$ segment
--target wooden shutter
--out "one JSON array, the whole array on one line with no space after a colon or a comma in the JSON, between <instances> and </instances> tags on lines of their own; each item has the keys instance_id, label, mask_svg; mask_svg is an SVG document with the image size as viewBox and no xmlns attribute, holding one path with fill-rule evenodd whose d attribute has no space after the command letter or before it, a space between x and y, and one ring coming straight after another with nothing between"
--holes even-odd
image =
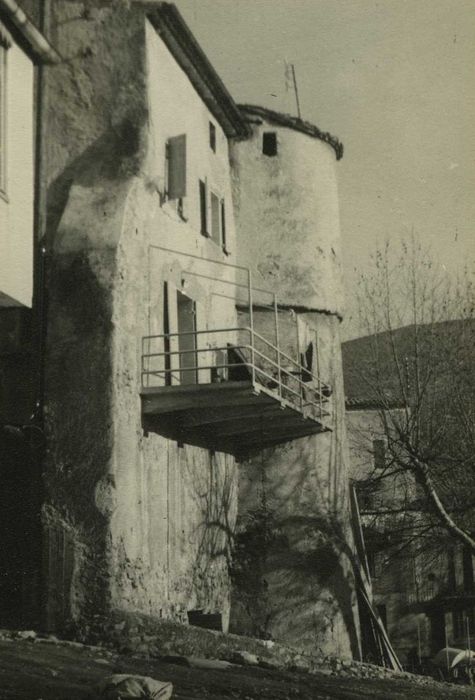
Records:
<instances>
[{"instance_id":1,"label":"wooden shutter","mask_svg":"<svg viewBox=\"0 0 475 700\"><path fill-rule=\"evenodd\" d=\"M200 179L199 184L200 210L201 230L201 235L208 235L207 216L207 192L206 183Z\"/></svg>"},{"instance_id":2,"label":"wooden shutter","mask_svg":"<svg viewBox=\"0 0 475 700\"><path fill-rule=\"evenodd\" d=\"M168 183L167 187L168 193L168 199L177 199L186 196L186 134L183 134L169 139L167 145L168 175Z\"/></svg>"},{"instance_id":3,"label":"wooden shutter","mask_svg":"<svg viewBox=\"0 0 475 700\"><path fill-rule=\"evenodd\" d=\"M221 201L221 228L222 246L224 251L227 252L226 241L226 230L225 207L225 203L224 199L222 200Z\"/></svg>"},{"instance_id":4,"label":"wooden shutter","mask_svg":"<svg viewBox=\"0 0 475 700\"><path fill-rule=\"evenodd\" d=\"M215 193L211 192L210 202L211 206L211 236L214 242L220 245L221 243L220 220L220 201L218 197Z\"/></svg>"}]
</instances>

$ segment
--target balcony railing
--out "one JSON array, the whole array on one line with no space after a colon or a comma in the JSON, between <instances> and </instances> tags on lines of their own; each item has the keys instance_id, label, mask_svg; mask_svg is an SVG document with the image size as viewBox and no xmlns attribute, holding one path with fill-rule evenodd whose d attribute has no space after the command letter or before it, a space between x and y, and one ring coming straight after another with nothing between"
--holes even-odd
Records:
<instances>
[{"instance_id":1,"label":"balcony railing","mask_svg":"<svg viewBox=\"0 0 475 700\"><path fill-rule=\"evenodd\" d=\"M466 589L462 585L452 589L447 583L440 582L434 583L422 585L415 591L408 595L408 602L411 604L424 604L435 603L433 604L451 603L455 606L458 602L471 601L475 601L475 590Z\"/></svg>"},{"instance_id":2,"label":"balcony railing","mask_svg":"<svg viewBox=\"0 0 475 700\"><path fill-rule=\"evenodd\" d=\"M273 395L284 405L298 411L306 417L321 421L328 413L323 409L331 392L329 385L324 383L318 375L314 374L250 327L234 327L147 336L143 338L142 367L142 388L198 384L222 383L238 379L249 379L255 391L264 391Z\"/></svg>"}]
</instances>

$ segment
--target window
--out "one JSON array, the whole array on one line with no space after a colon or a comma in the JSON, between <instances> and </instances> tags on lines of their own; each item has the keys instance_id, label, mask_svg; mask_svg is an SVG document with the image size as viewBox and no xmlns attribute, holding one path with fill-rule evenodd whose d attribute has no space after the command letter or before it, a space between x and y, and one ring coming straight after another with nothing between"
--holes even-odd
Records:
<instances>
[{"instance_id":1,"label":"window","mask_svg":"<svg viewBox=\"0 0 475 700\"><path fill-rule=\"evenodd\" d=\"M385 604L380 604L376 606L377 611L381 621L386 630L387 630L387 609Z\"/></svg>"},{"instance_id":2,"label":"window","mask_svg":"<svg viewBox=\"0 0 475 700\"><path fill-rule=\"evenodd\" d=\"M359 508L362 514L373 511L375 508L375 498L378 494L379 486L379 482L375 483L370 479L365 480L356 481L356 488Z\"/></svg>"},{"instance_id":3,"label":"window","mask_svg":"<svg viewBox=\"0 0 475 700\"><path fill-rule=\"evenodd\" d=\"M186 196L186 135L184 134L168 139L166 150L167 166L167 198L170 200L178 200Z\"/></svg>"},{"instance_id":4,"label":"window","mask_svg":"<svg viewBox=\"0 0 475 700\"><path fill-rule=\"evenodd\" d=\"M264 132L263 136L262 149L263 154L267 156L277 156L277 134L274 132Z\"/></svg>"},{"instance_id":5,"label":"window","mask_svg":"<svg viewBox=\"0 0 475 700\"><path fill-rule=\"evenodd\" d=\"M452 618L453 632L454 638L463 637L465 636L466 630L464 615L463 610L454 610L452 613Z\"/></svg>"},{"instance_id":6,"label":"window","mask_svg":"<svg viewBox=\"0 0 475 700\"><path fill-rule=\"evenodd\" d=\"M200 219L200 224L201 234L212 239L215 244L221 246L225 254L229 254L226 245L226 229L225 206L225 201L212 191L209 192L206 181L199 180Z\"/></svg>"},{"instance_id":7,"label":"window","mask_svg":"<svg viewBox=\"0 0 475 700\"><path fill-rule=\"evenodd\" d=\"M207 187L205 181L199 180L199 190L200 210L201 234L203 235L208 236L207 209Z\"/></svg>"},{"instance_id":8,"label":"window","mask_svg":"<svg viewBox=\"0 0 475 700\"><path fill-rule=\"evenodd\" d=\"M473 592L474 588L474 580L473 563L471 550L467 547L464 546L462 556L463 581L463 585L464 591L469 593Z\"/></svg>"},{"instance_id":9,"label":"window","mask_svg":"<svg viewBox=\"0 0 475 700\"><path fill-rule=\"evenodd\" d=\"M209 122L209 141L210 147L213 152L216 152L216 129L215 125L211 122Z\"/></svg>"},{"instance_id":10,"label":"window","mask_svg":"<svg viewBox=\"0 0 475 700\"><path fill-rule=\"evenodd\" d=\"M311 382L312 378L313 354L314 350L313 344L314 343L310 342L307 347L304 353L300 353L300 364L303 369L301 373L301 380L304 382Z\"/></svg>"},{"instance_id":11,"label":"window","mask_svg":"<svg viewBox=\"0 0 475 700\"><path fill-rule=\"evenodd\" d=\"M386 445L384 440L380 439L374 439L373 442L373 448L374 468L377 469L384 470L386 465Z\"/></svg>"},{"instance_id":12,"label":"window","mask_svg":"<svg viewBox=\"0 0 475 700\"><path fill-rule=\"evenodd\" d=\"M449 548L447 555L448 560L447 562L448 566L447 579L447 583L449 592L454 592L456 589L456 576L455 557L455 553L453 548Z\"/></svg>"},{"instance_id":13,"label":"window","mask_svg":"<svg viewBox=\"0 0 475 700\"><path fill-rule=\"evenodd\" d=\"M6 94L7 84L6 86L7 76L7 44L2 42L2 36L0 32L0 192L6 193L6 143L7 139L6 128L6 115L7 109Z\"/></svg>"},{"instance_id":14,"label":"window","mask_svg":"<svg viewBox=\"0 0 475 700\"><path fill-rule=\"evenodd\" d=\"M367 557L369 572L372 579L379 578L382 574L384 558L382 553L378 551L367 549Z\"/></svg>"}]
</instances>

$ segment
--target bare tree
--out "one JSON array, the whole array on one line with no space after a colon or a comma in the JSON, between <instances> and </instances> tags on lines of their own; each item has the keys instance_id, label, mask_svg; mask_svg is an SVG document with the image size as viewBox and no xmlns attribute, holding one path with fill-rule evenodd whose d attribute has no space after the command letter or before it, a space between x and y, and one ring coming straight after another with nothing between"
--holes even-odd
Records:
<instances>
[{"instance_id":1,"label":"bare tree","mask_svg":"<svg viewBox=\"0 0 475 700\"><path fill-rule=\"evenodd\" d=\"M370 273L361 278L357 296L360 331L366 337L354 342L350 352L346 352L346 374L353 374L351 381L376 410L381 432L385 439L387 456L384 468L373 471L368 480L373 492L377 483L390 477L393 483L398 483L397 498L384 500L375 516L397 517L408 538L420 537L438 528L475 552L475 345L474 288L467 272L456 279L450 277L443 268L435 265L427 251L413 238L409 243L404 242L396 252L388 245L374 256Z\"/></svg>"}]
</instances>

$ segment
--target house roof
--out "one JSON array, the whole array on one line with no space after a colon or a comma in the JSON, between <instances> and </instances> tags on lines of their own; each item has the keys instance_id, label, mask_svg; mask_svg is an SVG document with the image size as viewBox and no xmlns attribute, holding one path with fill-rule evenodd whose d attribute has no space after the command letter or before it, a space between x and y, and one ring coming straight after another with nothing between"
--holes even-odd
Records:
<instances>
[{"instance_id":1,"label":"house roof","mask_svg":"<svg viewBox=\"0 0 475 700\"><path fill-rule=\"evenodd\" d=\"M146 15L159 34L177 62L187 75L196 90L210 111L220 124L228 137L242 139L250 135L249 125L217 73L201 48L176 7L171 3L159 2L156 7Z\"/></svg>"},{"instance_id":2,"label":"house roof","mask_svg":"<svg viewBox=\"0 0 475 700\"><path fill-rule=\"evenodd\" d=\"M35 62L51 64L58 63L61 59L59 55L47 39L33 22L17 3L16 0L0 0L0 21L5 23L7 29Z\"/></svg>"},{"instance_id":3,"label":"house roof","mask_svg":"<svg viewBox=\"0 0 475 700\"><path fill-rule=\"evenodd\" d=\"M399 377L410 384L410 376L414 359L416 326L410 325L395 329L391 332L384 332L353 339L342 343L342 357L346 405L349 410L356 410L405 407L403 394L408 394L401 390ZM475 365L475 321L466 321L453 320L437 323L417 326L419 352L423 352L425 357L431 356L434 370L444 370L446 354L450 352L451 370L454 362L458 363L459 370L473 373ZM371 386L377 371L379 375L376 388ZM400 365L398 369L394 356L395 351Z\"/></svg>"},{"instance_id":4,"label":"house roof","mask_svg":"<svg viewBox=\"0 0 475 700\"><path fill-rule=\"evenodd\" d=\"M383 409L386 410L391 409L404 408L406 404L402 401L394 397L387 397L387 400L383 401L374 397L369 396L353 397L347 397L345 399L345 407L347 411L374 411Z\"/></svg>"},{"instance_id":5,"label":"house roof","mask_svg":"<svg viewBox=\"0 0 475 700\"><path fill-rule=\"evenodd\" d=\"M241 112L249 119L250 115L261 118L277 125L287 127L323 141L331 146L334 150L336 154L336 159L340 160L343 156L344 147L337 137L333 136L328 132L323 132L315 125L298 117L287 114L274 111L270 109L254 105L239 105Z\"/></svg>"}]
</instances>

